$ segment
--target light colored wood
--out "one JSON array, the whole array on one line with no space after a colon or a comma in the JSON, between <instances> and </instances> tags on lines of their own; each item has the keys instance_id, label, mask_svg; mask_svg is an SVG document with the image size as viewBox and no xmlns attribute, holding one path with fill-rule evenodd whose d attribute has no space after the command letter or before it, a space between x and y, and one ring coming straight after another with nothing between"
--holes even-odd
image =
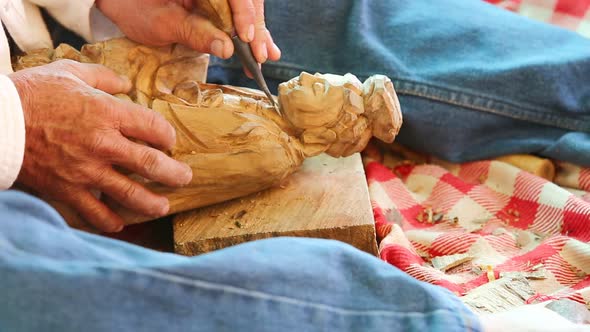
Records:
<instances>
[{"instance_id":1,"label":"light colored wood","mask_svg":"<svg viewBox=\"0 0 590 332\"><path fill-rule=\"evenodd\" d=\"M474 257L467 254L453 254L455 255L450 255L434 257L431 261L433 267L444 272L474 259Z\"/></svg>"},{"instance_id":2,"label":"light colored wood","mask_svg":"<svg viewBox=\"0 0 590 332\"><path fill-rule=\"evenodd\" d=\"M191 256L254 240L280 236L297 236L333 239L343 241L376 256L377 250L374 221L364 172L359 153L345 158L336 159L323 154L306 160L300 170L295 173L281 185L247 197L180 214L174 218L174 246L177 253Z\"/></svg>"},{"instance_id":3,"label":"light colored wood","mask_svg":"<svg viewBox=\"0 0 590 332\"><path fill-rule=\"evenodd\" d=\"M535 175L543 178L549 181L553 181L556 174L556 168L554 164L551 160L538 157L533 155L521 154L513 154L511 155L506 155L495 158L493 160L504 162L528 172ZM377 142L377 146L384 147L393 153L391 165L395 165L405 161L410 161L416 164L422 164L429 163L438 164L444 167L447 165L454 165L449 162L414 151L396 142L389 144Z\"/></svg>"},{"instance_id":4,"label":"light colored wood","mask_svg":"<svg viewBox=\"0 0 590 332\"><path fill-rule=\"evenodd\" d=\"M207 57L177 45L152 49L121 38L84 46L80 52L64 44L54 50L42 51L20 58L16 64L17 70L65 58L77 61L101 64L130 79L134 86L128 94L116 97L148 107L165 117L176 130L176 144L166 153L171 157L190 166L193 174L191 182L184 187L176 188L143 178L137 174L128 174L130 178L142 184L148 189L167 198L171 204L168 214L174 214L252 194L276 185L298 170L305 159L325 153L333 157L347 157L363 150L370 138L374 136L386 142L393 141L401 126L402 118L398 100L390 78L376 74L362 83L353 75L310 74L305 72L279 86L280 115L262 92L250 89L203 83ZM153 219L119 204L108 196L101 194L101 199L129 225ZM222 13L221 9L213 6L209 9ZM219 6L223 2L210 2Z\"/></svg>"},{"instance_id":5,"label":"light colored wood","mask_svg":"<svg viewBox=\"0 0 590 332\"><path fill-rule=\"evenodd\" d=\"M512 165L530 173L543 178L549 181L553 181L555 176L555 166L551 160L529 155L517 154L512 155L508 155L497 158L495 160L501 161Z\"/></svg>"}]
</instances>

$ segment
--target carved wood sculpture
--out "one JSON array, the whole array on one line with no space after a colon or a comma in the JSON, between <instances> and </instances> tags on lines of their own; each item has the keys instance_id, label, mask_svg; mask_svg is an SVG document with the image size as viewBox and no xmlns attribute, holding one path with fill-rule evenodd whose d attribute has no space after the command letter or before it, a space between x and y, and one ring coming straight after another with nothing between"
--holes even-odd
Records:
<instances>
[{"instance_id":1,"label":"carved wood sculpture","mask_svg":"<svg viewBox=\"0 0 590 332\"><path fill-rule=\"evenodd\" d=\"M135 84L129 95L119 96L150 108L162 114L177 130L177 143L167 154L190 165L194 173L192 183L182 188L171 188L141 178L134 174L128 175L145 184L151 190L166 196L170 201L170 214L188 210L244 196L273 186L298 169L305 159L323 153L336 157L348 156L362 150L373 135L386 143L393 141L402 123L402 118L397 98L390 80L386 76L374 75L362 83L353 75L313 75L306 73L280 85L278 100L283 117L278 115L264 95L256 90L202 83L208 58L179 46L156 49L138 45L126 39L114 39L109 41L83 46L81 53L66 45L60 45L56 50L42 50L20 58L15 65L16 70L65 58L78 61L102 64L127 77ZM118 206L106 198L107 203L129 224L151 219Z\"/></svg>"}]
</instances>

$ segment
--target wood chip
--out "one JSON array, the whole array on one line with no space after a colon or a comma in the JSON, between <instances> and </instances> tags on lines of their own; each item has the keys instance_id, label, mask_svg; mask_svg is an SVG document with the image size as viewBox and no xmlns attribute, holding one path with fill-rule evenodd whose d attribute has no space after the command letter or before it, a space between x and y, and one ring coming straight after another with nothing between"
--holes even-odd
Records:
<instances>
[{"instance_id":1,"label":"wood chip","mask_svg":"<svg viewBox=\"0 0 590 332\"><path fill-rule=\"evenodd\" d=\"M474 257L467 254L453 254L455 255L450 255L434 257L431 261L433 267L444 272L455 267L474 259Z\"/></svg>"},{"instance_id":2,"label":"wood chip","mask_svg":"<svg viewBox=\"0 0 590 332\"><path fill-rule=\"evenodd\" d=\"M502 278L476 288L460 299L476 313L495 313L504 311L524 305L528 299L535 295L535 292L525 278Z\"/></svg>"},{"instance_id":3,"label":"wood chip","mask_svg":"<svg viewBox=\"0 0 590 332\"><path fill-rule=\"evenodd\" d=\"M433 222L436 222L434 223L441 221L443 218L444 214L440 213L438 213L433 216Z\"/></svg>"},{"instance_id":4,"label":"wood chip","mask_svg":"<svg viewBox=\"0 0 590 332\"><path fill-rule=\"evenodd\" d=\"M424 221L423 219L423 215L424 214L420 213L416 216L416 220L422 223Z\"/></svg>"},{"instance_id":5,"label":"wood chip","mask_svg":"<svg viewBox=\"0 0 590 332\"><path fill-rule=\"evenodd\" d=\"M528 272L501 272L500 275L501 278L512 278L514 279L523 278L535 280L542 280L547 278L547 273L546 275L545 270L536 270L538 271Z\"/></svg>"},{"instance_id":6,"label":"wood chip","mask_svg":"<svg viewBox=\"0 0 590 332\"><path fill-rule=\"evenodd\" d=\"M487 180L487 176L485 174L481 174L478 178L478 181L482 184Z\"/></svg>"},{"instance_id":7,"label":"wood chip","mask_svg":"<svg viewBox=\"0 0 590 332\"><path fill-rule=\"evenodd\" d=\"M487 276L489 281L492 282L496 280L495 273L493 269L493 266L489 265L486 266Z\"/></svg>"}]
</instances>

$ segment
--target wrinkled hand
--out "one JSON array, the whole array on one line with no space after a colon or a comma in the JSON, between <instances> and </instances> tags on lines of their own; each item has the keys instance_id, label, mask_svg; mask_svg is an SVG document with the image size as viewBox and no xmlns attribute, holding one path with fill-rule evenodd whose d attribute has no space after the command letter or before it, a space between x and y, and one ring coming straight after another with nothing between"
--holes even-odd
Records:
<instances>
[{"instance_id":1,"label":"wrinkled hand","mask_svg":"<svg viewBox=\"0 0 590 332\"><path fill-rule=\"evenodd\" d=\"M132 142L129 138L135 138L162 148L171 148L175 142L175 130L161 115L133 103L120 100L110 95L127 92L131 87L131 83L103 66L63 60L48 65L19 71L9 76L18 90L24 111L26 132L26 147L23 164L17 182L69 205L78 211L80 215L99 229L105 231L120 231L123 227L123 220L92 194L90 190L97 190L117 201L124 206L145 215L159 217L167 213L169 206L168 200L149 191L112 168L116 166L135 172L147 178L172 186L180 186L189 183L193 175L189 166L172 159L159 150Z\"/></svg>"},{"instance_id":2,"label":"wrinkled hand","mask_svg":"<svg viewBox=\"0 0 590 332\"><path fill-rule=\"evenodd\" d=\"M97 0L96 5L105 15L114 22L127 37L137 42L152 46L162 46L174 43L181 43L203 53L209 53L222 58L228 58L232 56L234 48L230 38L227 34L216 28L206 19L191 12L195 0ZM258 62L263 63L267 60L277 61L280 57L281 53L266 27L264 13L264 0L229 0L234 20L234 24L238 34L243 41L249 43Z\"/></svg>"}]
</instances>

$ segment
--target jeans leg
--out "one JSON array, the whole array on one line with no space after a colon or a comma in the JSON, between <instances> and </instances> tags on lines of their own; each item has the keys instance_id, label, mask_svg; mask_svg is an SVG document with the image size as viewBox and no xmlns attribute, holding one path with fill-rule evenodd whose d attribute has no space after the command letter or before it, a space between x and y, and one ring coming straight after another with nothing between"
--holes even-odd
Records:
<instances>
[{"instance_id":1,"label":"jeans leg","mask_svg":"<svg viewBox=\"0 0 590 332\"><path fill-rule=\"evenodd\" d=\"M297 76L300 71L340 73L351 72L363 79L372 74L384 74L392 78L400 98L404 120L398 141L409 146L448 160L459 162L492 157L510 153L534 153L547 157L590 166L590 40L566 30L530 20L478 0L382 0L306 0L296 1L266 0L267 23L283 53L281 61L264 65L264 72L275 89L278 83ZM254 86L241 73L236 62L226 62L213 59L209 78L218 82Z\"/></svg>"},{"instance_id":2,"label":"jeans leg","mask_svg":"<svg viewBox=\"0 0 590 332\"><path fill-rule=\"evenodd\" d=\"M7 191L0 194L0 326L7 331L236 331L451 331L480 330L479 321L453 294L441 288L415 280L387 263L342 243L318 239L282 238L254 242L191 258L177 255L157 252L68 228L58 214L42 201L19 192Z\"/></svg>"}]
</instances>

